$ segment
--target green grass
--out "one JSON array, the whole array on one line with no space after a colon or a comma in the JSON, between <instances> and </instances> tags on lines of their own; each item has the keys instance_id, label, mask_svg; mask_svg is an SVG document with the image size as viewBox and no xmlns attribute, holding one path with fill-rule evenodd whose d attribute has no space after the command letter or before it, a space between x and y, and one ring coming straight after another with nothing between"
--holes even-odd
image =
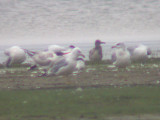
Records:
<instances>
[{"instance_id":1,"label":"green grass","mask_svg":"<svg viewBox=\"0 0 160 120\"><path fill-rule=\"evenodd\" d=\"M47 90L26 90L4 91L0 91L0 118L14 120L32 120L39 119L43 118L43 120L59 119L60 120L68 120L74 118L100 119L105 118L108 116L130 115L147 114L158 114L160 110L160 97L159 90L160 92L160 87L156 86L147 86L149 87L141 86L137 86L133 87L109 88L87 88L82 90L80 89L61 89L55 90L57 89Z\"/></svg>"}]
</instances>

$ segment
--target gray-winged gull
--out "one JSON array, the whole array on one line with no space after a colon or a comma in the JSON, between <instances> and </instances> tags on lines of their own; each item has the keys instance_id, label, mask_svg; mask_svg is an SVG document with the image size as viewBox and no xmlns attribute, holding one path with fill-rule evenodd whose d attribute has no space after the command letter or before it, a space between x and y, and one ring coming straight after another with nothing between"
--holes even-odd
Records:
<instances>
[{"instance_id":1,"label":"gray-winged gull","mask_svg":"<svg viewBox=\"0 0 160 120\"><path fill-rule=\"evenodd\" d=\"M77 63L77 58L80 56L84 57L84 55L82 54L80 49L79 48L75 48L71 51L72 52L68 54L63 58L62 58L59 60L54 64L52 65L54 66L50 67L50 69L44 74L41 76L45 75L49 76L54 75L67 75L73 73L73 71L75 71Z\"/></svg>"},{"instance_id":2,"label":"gray-winged gull","mask_svg":"<svg viewBox=\"0 0 160 120\"><path fill-rule=\"evenodd\" d=\"M28 53L28 54L31 58L33 61L31 66L30 69L31 70L37 67L41 68L45 69L44 70L48 68L53 64L54 64L56 60L60 57L61 57L66 53L59 52L55 53L52 51L41 51L37 52L31 51L25 49L26 53Z\"/></svg>"},{"instance_id":3,"label":"gray-winged gull","mask_svg":"<svg viewBox=\"0 0 160 120\"><path fill-rule=\"evenodd\" d=\"M58 45L49 45L48 47L48 51L52 51L56 53L57 52L61 52L67 49L64 49L66 48Z\"/></svg>"},{"instance_id":4,"label":"gray-winged gull","mask_svg":"<svg viewBox=\"0 0 160 120\"><path fill-rule=\"evenodd\" d=\"M131 55L131 59L132 61L136 61L145 62L148 58L149 54L150 56L151 54L152 53L150 48L145 45L139 44L141 45L133 46L127 48Z\"/></svg>"},{"instance_id":5,"label":"gray-winged gull","mask_svg":"<svg viewBox=\"0 0 160 120\"><path fill-rule=\"evenodd\" d=\"M77 60L76 71L83 70L85 67L85 62L83 58L77 58Z\"/></svg>"},{"instance_id":6,"label":"gray-winged gull","mask_svg":"<svg viewBox=\"0 0 160 120\"><path fill-rule=\"evenodd\" d=\"M24 49L29 56L30 56L32 60L32 64L29 70L31 70L35 68L40 67L44 69L46 69L53 64L54 64L55 61L59 58L66 54L70 53L73 48L76 48L72 45L71 45L67 48L61 47L63 46L55 45L50 45L46 50L37 52L25 49Z\"/></svg>"},{"instance_id":7,"label":"gray-winged gull","mask_svg":"<svg viewBox=\"0 0 160 120\"><path fill-rule=\"evenodd\" d=\"M111 58L114 65L118 67L125 67L131 64L130 56L130 52L129 54L128 50L126 50L125 45L124 43L119 43L114 46L112 46L112 48L116 48L116 49L112 55L112 58Z\"/></svg>"},{"instance_id":8,"label":"gray-winged gull","mask_svg":"<svg viewBox=\"0 0 160 120\"><path fill-rule=\"evenodd\" d=\"M8 67L12 64L20 64L26 60L26 55L24 50L18 46L14 46L10 47L10 48L5 50L4 53L7 57L8 55L8 58L6 62L6 66Z\"/></svg>"}]
</instances>

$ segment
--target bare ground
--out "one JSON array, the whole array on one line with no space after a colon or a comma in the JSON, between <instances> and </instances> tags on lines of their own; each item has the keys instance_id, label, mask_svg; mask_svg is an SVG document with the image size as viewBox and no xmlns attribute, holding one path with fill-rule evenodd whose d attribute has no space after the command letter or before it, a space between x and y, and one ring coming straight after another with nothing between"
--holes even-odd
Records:
<instances>
[{"instance_id":1,"label":"bare ground","mask_svg":"<svg viewBox=\"0 0 160 120\"><path fill-rule=\"evenodd\" d=\"M19 67L15 67L7 68L1 67L0 70L0 89L2 90L25 89L50 89L59 88L90 87L113 86L114 87L121 86L125 86L146 85L159 85L160 83L160 64L158 63L148 63L144 65L139 64L141 63L135 64L133 64L127 68L116 68L108 64L102 63L104 64L92 65L87 65L86 68L78 73L75 73L71 75L67 76L55 76L37 77L37 75L41 74L40 72L36 70L32 71L28 71L27 69L28 68L23 66Z\"/></svg>"}]
</instances>

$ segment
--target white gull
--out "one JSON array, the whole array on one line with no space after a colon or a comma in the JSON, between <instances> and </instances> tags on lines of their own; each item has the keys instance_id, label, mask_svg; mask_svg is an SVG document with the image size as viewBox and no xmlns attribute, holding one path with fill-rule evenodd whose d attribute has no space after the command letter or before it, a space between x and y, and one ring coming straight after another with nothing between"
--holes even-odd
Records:
<instances>
[{"instance_id":1,"label":"white gull","mask_svg":"<svg viewBox=\"0 0 160 120\"><path fill-rule=\"evenodd\" d=\"M8 55L8 58L6 62L6 66L8 67L12 64L20 64L26 60L26 55L24 50L18 46L14 46L10 47L10 48L5 50L4 53L7 57Z\"/></svg>"},{"instance_id":2,"label":"white gull","mask_svg":"<svg viewBox=\"0 0 160 120\"><path fill-rule=\"evenodd\" d=\"M80 49L79 48L75 48L71 51L72 52L68 54L63 58L62 58L59 60L54 64L53 65L44 75L50 76L53 75L67 75L71 74L75 71L77 63L77 58L80 56L84 57L84 55L82 54Z\"/></svg>"},{"instance_id":3,"label":"white gull","mask_svg":"<svg viewBox=\"0 0 160 120\"><path fill-rule=\"evenodd\" d=\"M130 56L130 52L129 54L128 50L126 50L125 45L124 43L119 43L114 46L112 46L112 48L116 48L115 52L112 54L112 59L111 57L113 64L117 67L125 67L131 64Z\"/></svg>"},{"instance_id":4,"label":"white gull","mask_svg":"<svg viewBox=\"0 0 160 120\"><path fill-rule=\"evenodd\" d=\"M148 58L149 54L150 56L151 54L152 53L150 48L145 45L141 44L140 45L129 47L127 48L131 55L131 59L132 61L136 61L145 62Z\"/></svg>"}]
</instances>

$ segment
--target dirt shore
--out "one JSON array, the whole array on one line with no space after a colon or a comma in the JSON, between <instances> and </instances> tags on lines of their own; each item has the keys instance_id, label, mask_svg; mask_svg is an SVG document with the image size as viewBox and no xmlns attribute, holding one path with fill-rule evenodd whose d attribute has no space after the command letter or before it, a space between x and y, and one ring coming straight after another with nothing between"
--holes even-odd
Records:
<instances>
[{"instance_id":1,"label":"dirt shore","mask_svg":"<svg viewBox=\"0 0 160 120\"><path fill-rule=\"evenodd\" d=\"M159 85L160 83L160 64L159 60L158 62L153 61L147 63L143 65L139 63L132 64L132 65L126 68L119 68L114 67L110 64L108 64L104 62L100 64L95 64L87 63L86 68L78 73L75 73L71 75L67 76L60 76L40 77L36 77L40 72L36 70L32 71L28 71L28 66L13 67L9 68L1 67L0 70L0 90L4 90L23 89L45 89L62 88L66 88L91 87L112 86L112 87L123 86L145 85Z\"/></svg>"}]
</instances>

